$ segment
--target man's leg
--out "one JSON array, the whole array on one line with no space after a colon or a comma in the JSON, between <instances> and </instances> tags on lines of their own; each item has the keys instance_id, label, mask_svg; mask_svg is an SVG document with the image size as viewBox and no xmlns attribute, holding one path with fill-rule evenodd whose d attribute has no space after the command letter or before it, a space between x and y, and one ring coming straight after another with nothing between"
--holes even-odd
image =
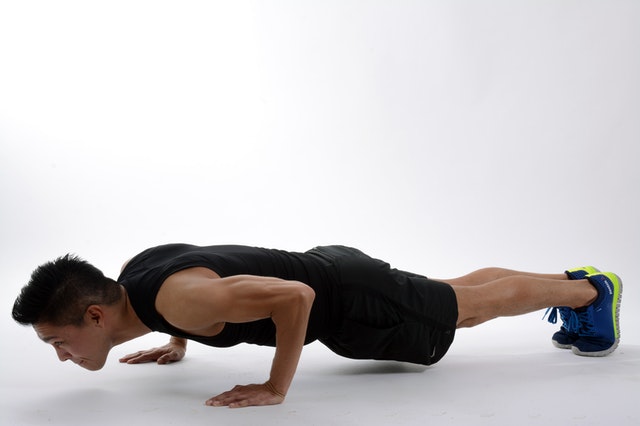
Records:
<instances>
[{"instance_id":1,"label":"man's leg","mask_svg":"<svg viewBox=\"0 0 640 426\"><path fill-rule=\"evenodd\" d=\"M622 282L618 276L612 273L589 272L580 268L572 270L585 272L583 280L574 273L566 272L571 276L562 275L530 274L495 268L487 268L457 279L446 280L452 287L456 295L458 306L458 314L457 327L471 327L497 317L519 315L550 307L560 307L570 313L567 318L571 320L568 328L565 332L575 333L569 346L575 354L587 356L604 356L615 350L619 341L619 314L622 290ZM567 325L563 317L563 327Z\"/></svg>"},{"instance_id":2,"label":"man's leg","mask_svg":"<svg viewBox=\"0 0 640 426\"><path fill-rule=\"evenodd\" d=\"M567 280L568 278L566 274L544 274L524 272L501 268L492 267L478 270L464 276L458 278L448 279L435 279L438 281L445 282L453 286L474 286L481 285L503 278L514 276L520 276L544 278L558 280Z\"/></svg>"},{"instance_id":3,"label":"man's leg","mask_svg":"<svg viewBox=\"0 0 640 426\"><path fill-rule=\"evenodd\" d=\"M459 315L457 323L457 327L471 327L498 317L520 315L553 306L566 306L574 309L587 306L593 302L598 295L597 289L586 280L567 280L566 276L555 275L523 274L511 274L506 270L483 270L479 271L473 279L474 273L459 279L444 281L452 285L457 297ZM481 284L482 275L486 276L493 274L500 277Z\"/></svg>"}]
</instances>

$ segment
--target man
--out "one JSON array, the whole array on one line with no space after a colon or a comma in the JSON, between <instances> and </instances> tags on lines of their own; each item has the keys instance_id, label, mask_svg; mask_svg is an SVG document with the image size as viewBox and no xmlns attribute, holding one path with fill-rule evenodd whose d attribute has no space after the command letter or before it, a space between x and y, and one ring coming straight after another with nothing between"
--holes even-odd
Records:
<instances>
[{"instance_id":1,"label":"man","mask_svg":"<svg viewBox=\"0 0 640 426\"><path fill-rule=\"evenodd\" d=\"M13 318L21 324L32 325L40 339L53 346L61 361L70 360L89 370L101 369L112 347L152 331L164 332L172 336L168 345L126 356L120 362L135 363L156 361L160 364L178 361L184 357L187 339L213 346L226 347L243 342L276 347L269 378L265 383L239 386L206 400L207 405L237 407L283 403L295 373L303 346L318 339L336 353L350 358L404 361L429 365L441 359L452 343L456 327L471 327L496 317L519 315L551 306L549 322L556 322L558 312L564 325L551 338L555 345L585 356L604 356L615 350L619 341L618 323L622 283L614 273L601 273L593 267L576 268L561 274L531 274L496 268L487 268L451 280L435 280L396 269L355 249L342 246L317 247L304 253L239 246L216 246L202 247L184 244L170 244L144 250L125 264L117 281L105 277L100 271L83 260L68 255L38 267L14 304Z\"/></svg>"}]
</instances>

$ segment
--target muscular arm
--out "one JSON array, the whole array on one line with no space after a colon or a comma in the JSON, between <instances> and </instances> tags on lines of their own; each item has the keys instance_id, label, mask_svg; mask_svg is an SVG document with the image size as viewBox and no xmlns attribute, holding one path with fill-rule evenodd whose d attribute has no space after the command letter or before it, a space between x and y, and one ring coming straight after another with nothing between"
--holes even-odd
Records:
<instances>
[{"instance_id":1,"label":"muscular arm","mask_svg":"<svg viewBox=\"0 0 640 426\"><path fill-rule=\"evenodd\" d=\"M309 315L315 295L314 291L304 283L273 278L243 275L220 278L213 272L205 268L191 268L172 275L165 281L156 299L156 309L172 325L191 334L202 335L212 335L220 331L226 322L237 323L254 321L270 317L276 328L276 350L271 369L269 380L265 385L239 386L207 401L208 405L219 405L238 406L271 404L281 402L288 391L296 370L305 339Z\"/></svg>"}]
</instances>

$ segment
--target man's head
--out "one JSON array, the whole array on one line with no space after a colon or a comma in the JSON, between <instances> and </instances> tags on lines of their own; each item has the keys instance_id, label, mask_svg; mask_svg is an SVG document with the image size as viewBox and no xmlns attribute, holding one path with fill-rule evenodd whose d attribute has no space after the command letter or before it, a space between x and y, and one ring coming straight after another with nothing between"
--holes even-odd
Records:
<instances>
[{"instance_id":1,"label":"man's head","mask_svg":"<svg viewBox=\"0 0 640 426\"><path fill-rule=\"evenodd\" d=\"M32 325L42 340L53 345L61 361L69 359L90 370L97 370L103 366L110 347L105 328L104 307L116 304L123 297L120 285L87 262L71 255L67 255L42 265L34 271L28 284L24 287L15 302L12 313L14 320L24 325Z\"/></svg>"}]
</instances>

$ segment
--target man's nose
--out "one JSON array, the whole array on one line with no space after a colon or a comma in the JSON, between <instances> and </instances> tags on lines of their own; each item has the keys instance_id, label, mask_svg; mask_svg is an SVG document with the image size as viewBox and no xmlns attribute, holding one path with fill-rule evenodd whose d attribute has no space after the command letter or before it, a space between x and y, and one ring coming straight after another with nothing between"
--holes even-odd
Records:
<instances>
[{"instance_id":1,"label":"man's nose","mask_svg":"<svg viewBox=\"0 0 640 426\"><path fill-rule=\"evenodd\" d=\"M58 347L55 348L58 357L61 362L64 362L72 358L71 354L64 350Z\"/></svg>"}]
</instances>

